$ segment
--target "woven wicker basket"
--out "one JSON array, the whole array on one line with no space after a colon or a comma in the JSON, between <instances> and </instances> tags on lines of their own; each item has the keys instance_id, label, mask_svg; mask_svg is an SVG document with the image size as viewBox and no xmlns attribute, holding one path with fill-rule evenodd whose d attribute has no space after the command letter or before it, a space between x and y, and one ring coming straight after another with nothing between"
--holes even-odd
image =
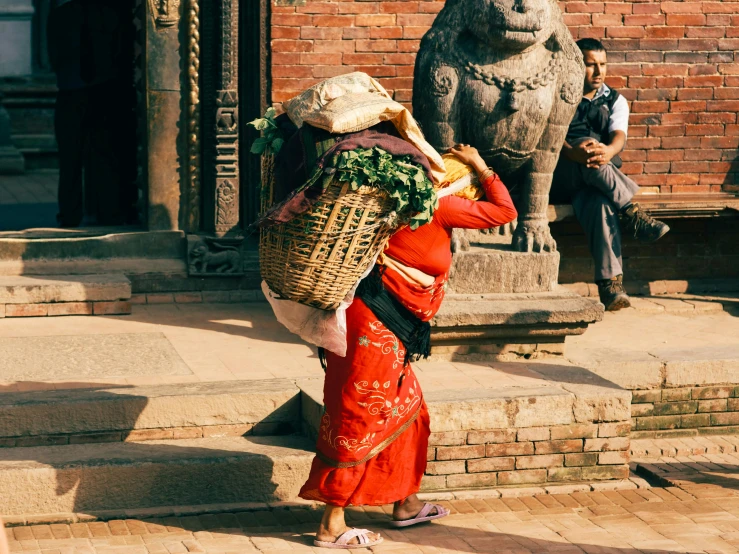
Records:
<instances>
[{"instance_id":1,"label":"woven wicker basket","mask_svg":"<svg viewBox=\"0 0 739 554\"><path fill-rule=\"evenodd\" d=\"M283 297L307 305L327 310L336 309L387 242L394 230L392 225L394 200L376 189L367 188L352 192L348 183L335 183L330 185L320 200L310 210L287 223L262 229L260 237L260 261L262 277L273 291ZM262 199L262 211L272 204L272 187L274 176L274 162L272 157L264 156L262 160L262 182L267 184Z\"/></svg>"}]
</instances>

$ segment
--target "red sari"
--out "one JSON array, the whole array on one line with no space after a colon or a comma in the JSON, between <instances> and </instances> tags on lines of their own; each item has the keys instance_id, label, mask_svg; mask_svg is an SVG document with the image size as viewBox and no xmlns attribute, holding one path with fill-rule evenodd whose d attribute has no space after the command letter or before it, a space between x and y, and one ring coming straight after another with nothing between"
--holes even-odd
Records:
<instances>
[{"instance_id":1,"label":"red sari","mask_svg":"<svg viewBox=\"0 0 739 554\"><path fill-rule=\"evenodd\" d=\"M300 497L337 506L390 504L416 493L425 472L429 432L429 416L419 384L410 365L404 367L405 348L399 339L383 325L361 299L356 299L347 311L347 350L345 358L328 352L324 391L325 408L319 431L317 450L308 480L301 490ZM441 306L451 261L450 241L452 228L481 229L495 227L512 221L517 215L507 190L495 174L483 183L488 201L474 202L456 197L442 197L432 222L412 231L405 227L392 237L385 253L405 265L437 277L433 285L426 288L409 281L388 266L383 273L383 283L386 289L421 320L430 321Z\"/></svg>"}]
</instances>

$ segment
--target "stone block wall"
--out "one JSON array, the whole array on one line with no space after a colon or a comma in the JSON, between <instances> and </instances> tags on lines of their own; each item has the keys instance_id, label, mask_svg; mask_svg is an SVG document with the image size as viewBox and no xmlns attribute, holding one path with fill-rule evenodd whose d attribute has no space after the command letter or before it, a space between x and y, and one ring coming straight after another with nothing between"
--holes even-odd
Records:
<instances>
[{"instance_id":1,"label":"stone block wall","mask_svg":"<svg viewBox=\"0 0 739 554\"><path fill-rule=\"evenodd\" d=\"M561 0L560 5L574 38L593 37L602 40L609 51L609 84L618 88L631 103L630 137L624 157L624 171L648 190L656 192L690 192L739 191L739 125L737 119L739 105L739 6L733 1L661 1L619 0L610 2ZM378 78L399 102L410 103L412 96L414 60L421 39L445 3L439 0L281 0L271 7L272 102L282 102L320 80L351 71L363 71Z\"/></svg>"},{"instance_id":2,"label":"stone block wall","mask_svg":"<svg viewBox=\"0 0 739 554\"><path fill-rule=\"evenodd\" d=\"M596 481L629 478L629 422L559 425L544 427L439 432L431 434L428 453L428 464L422 487L425 491L482 487L527 486L544 486L567 483Z\"/></svg>"},{"instance_id":3,"label":"stone block wall","mask_svg":"<svg viewBox=\"0 0 739 554\"><path fill-rule=\"evenodd\" d=\"M632 437L639 438L675 435L726 434L739 432L739 385L723 385L634 391L632 395Z\"/></svg>"}]
</instances>

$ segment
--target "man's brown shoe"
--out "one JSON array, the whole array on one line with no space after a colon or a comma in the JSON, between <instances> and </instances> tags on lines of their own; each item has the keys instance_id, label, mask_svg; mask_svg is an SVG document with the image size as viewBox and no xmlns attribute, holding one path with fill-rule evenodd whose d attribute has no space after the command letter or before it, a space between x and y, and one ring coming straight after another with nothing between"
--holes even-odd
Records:
<instances>
[{"instance_id":1,"label":"man's brown shoe","mask_svg":"<svg viewBox=\"0 0 739 554\"><path fill-rule=\"evenodd\" d=\"M638 203L631 203L620 211L619 215L624 231L643 242L653 242L663 237L670 229L668 225L651 217L642 209Z\"/></svg>"},{"instance_id":2,"label":"man's brown shoe","mask_svg":"<svg viewBox=\"0 0 739 554\"><path fill-rule=\"evenodd\" d=\"M596 281L598 288L600 300L605 307L605 311L617 311L621 309L631 307L629 298L625 292L623 285L623 275L618 275L610 279Z\"/></svg>"}]
</instances>

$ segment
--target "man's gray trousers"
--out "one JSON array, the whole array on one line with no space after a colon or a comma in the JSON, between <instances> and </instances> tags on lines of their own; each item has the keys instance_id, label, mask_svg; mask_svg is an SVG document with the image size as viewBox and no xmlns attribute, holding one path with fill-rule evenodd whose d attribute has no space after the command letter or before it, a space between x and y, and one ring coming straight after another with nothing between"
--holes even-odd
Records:
<instances>
[{"instance_id":1,"label":"man's gray trousers","mask_svg":"<svg viewBox=\"0 0 739 554\"><path fill-rule=\"evenodd\" d=\"M551 198L553 202L571 202L577 219L584 229L595 266L595 281L609 279L623 273L621 249L621 231L618 216L619 210L628 205L639 189L638 185L609 162L599 168L590 168L567 159L562 155L554 174Z\"/></svg>"}]
</instances>

